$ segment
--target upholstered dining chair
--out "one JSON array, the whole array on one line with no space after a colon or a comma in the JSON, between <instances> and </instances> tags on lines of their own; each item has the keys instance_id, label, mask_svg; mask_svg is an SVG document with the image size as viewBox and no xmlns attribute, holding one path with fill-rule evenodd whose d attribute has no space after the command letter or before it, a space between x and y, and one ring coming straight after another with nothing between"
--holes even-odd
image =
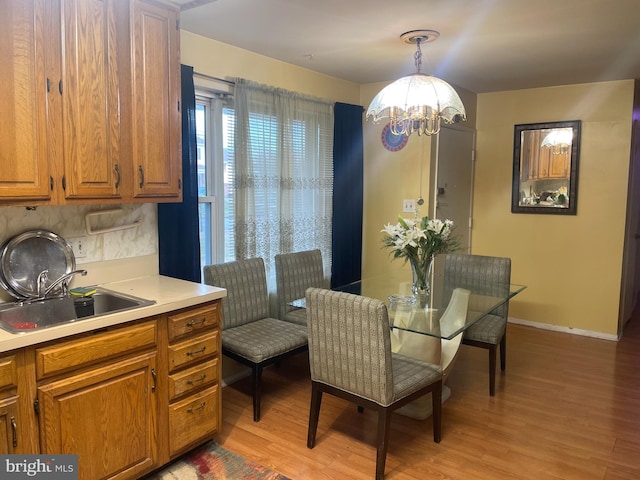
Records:
<instances>
[{"instance_id":1,"label":"upholstered dining chair","mask_svg":"<svg viewBox=\"0 0 640 480\"><path fill-rule=\"evenodd\" d=\"M288 357L307 350L308 346L306 327L269 317L269 304L265 269L262 257L214 265L208 265L203 268L205 283L227 289L227 296L222 298L222 353L227 356L251 368L252 373L253 418L256 422L260 420L261 391L261 378L263 368Z\"/></svg>"},{"instance_id":2,"label":"upholstered dining chair","mask_svg":"<svg viewBox=\"0 0 640 480\"><path fill-rule=\"evenodd\" d=\"M508 295L511 270L511 258L452 253L448 253L445 258L444 282L445 288L466 288L472 292L487 295ZM508 301L465 330L462 340L463 344L487 349L489 356L489 386L490 396L495 396L497 359L497 350L500 349L500 360L501 370L505 372L506 364L506 328L508 316ZM473 309L472 301L468 309Z\"/></svg>"},{"instance_id":3,"label":"upholstered dining chair","mask_svg":"<svg viewBox=\"0 0 640 480\"><path fill-rule=\"evenodd\" d=\"M323 392L354 402L360 411L362 406L378 412L376 471L376 479L383 479L389 439L391 416L393 411L430 392L432 396L434 442L440 443L441 434L441 416L442 372L439 366L401 355L392 353L387 307L383 302L368 297L316 288L309 288L306 293L308 316L309 354L312 387L307 446L314 449Z\"/></svg>"},{"instance_id":4,"label":"upholstered dining chair","mask_svg":"<svg viewBox=\"0 0 640 480\"><path fill-rule=\"evenodd\" d=\"M306 310L291 306L290 302L299 299L304 298L306 289L310 287L328 288L328 283L325 279L323 271L323 261L320 249L309 250L275 255L275 262L278 310L278 317L283 320L302 325L307 325Z\"/></svg>"}]
</instances>

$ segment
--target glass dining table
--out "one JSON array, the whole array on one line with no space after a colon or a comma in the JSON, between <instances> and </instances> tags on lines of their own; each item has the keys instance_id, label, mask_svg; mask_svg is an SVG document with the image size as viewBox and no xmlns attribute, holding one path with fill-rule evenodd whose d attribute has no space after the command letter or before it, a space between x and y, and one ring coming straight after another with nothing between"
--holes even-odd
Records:
<instances>
[{"instance_id":1,"label":"glass dining table","mask_svg":"<svg viewBox=\"0 0 640 480\"><path fill-rule=\"evenodd\" d=\"M525 285L501 283L472 279L453 279L445 277L443 266L435 261L430 283L430 294L420 298L412 293L411 272L395 271L351 282L331 289L382 300L388 306L392 351L442 366L444 384L453 367L465 330L506 303L526 289ZM418 419L427 418L431 413L431 404L429 398L421 398L399 409L398 413ZM306 302L302 297L289 305L299 308L306 308ZM443 402L451 395L450 388L443 385Z\"/></svg>"},{"instance_id":2,"label":"glass dining table","mask_svg":"<svg viewBox=\"0 0 640 480\"><path fill-rule=\"evenodd\" d=\"M526 289L524 285L492 282L462 281L453 284L441 274L437 272L432 276L430 294L423 298L418 298L411 292L411 282L402 273L394 272L363 279L344 285L332 287L332 290L366 296L384 301L389 309L390 328L447 340L453 339L475 323ZM294 301L289 305L299 308L306 308L306 300L302 298Z\"/></svg>"}]
</instances>

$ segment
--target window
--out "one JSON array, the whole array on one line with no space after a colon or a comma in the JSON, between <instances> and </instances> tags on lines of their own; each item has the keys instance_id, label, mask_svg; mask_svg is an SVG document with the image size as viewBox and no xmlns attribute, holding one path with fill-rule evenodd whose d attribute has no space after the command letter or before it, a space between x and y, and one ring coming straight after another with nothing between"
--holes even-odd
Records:
<instances>
[{"instance_id":1,"label":"window","mask_svg":"<svg viewBox=\"0 0 640 480\"><path fill-rule=\"evenodd\" d=\"M234 191L232 187L234 178L234 112L228 95L222 95L199 89L196 96L196 121L197 167L199 207L199 226L201 261L201 266L235 260L233 220L234 218Z\"/></svg>"},{"instance_id":2,"label":"window","mask_svg":"<svg viewBox=\"0 0 640 480\"><path fill-rule=\"evenodd\" d=\"M322 250L326 272L330 271L331 246L332 139L333 127L332 104L307 98L291 92L278 92L275 98L269 87L248 98L236 82L234 89L235 106L230 95L211 90L196 89L196 118L199 212L199 228L202 266L235 260L237 251L244 258L263 257L269 278L274 257L277 253L318 248ZM245 148L236 152L234 142L240 142ZM236 205L242 205L241 211L236 211ZM236 124L243 125L236 133Z\"/></svg>"}]
</instances>

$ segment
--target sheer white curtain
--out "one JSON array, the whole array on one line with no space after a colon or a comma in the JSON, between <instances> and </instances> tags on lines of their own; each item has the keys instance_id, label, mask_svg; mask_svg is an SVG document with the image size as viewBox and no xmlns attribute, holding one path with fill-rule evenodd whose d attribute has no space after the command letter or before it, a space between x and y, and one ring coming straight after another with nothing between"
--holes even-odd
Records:
<instances>
[{"instance_id":1,"label":"sheer white curtain","mask_svg":"<svg viewBox=\"0 0 640 480\"><path fill-rule=\"evenodd\" d=\"M325 276L331 273L331 248L333 173L333 103L323 100L259 84L243 79L236 79L234 94L235 118L235 218L236 258L263 257L271 292L275 291L275 274L274 259L276 254L319 248L323 256Z\"/></svg>"}]
</instances>

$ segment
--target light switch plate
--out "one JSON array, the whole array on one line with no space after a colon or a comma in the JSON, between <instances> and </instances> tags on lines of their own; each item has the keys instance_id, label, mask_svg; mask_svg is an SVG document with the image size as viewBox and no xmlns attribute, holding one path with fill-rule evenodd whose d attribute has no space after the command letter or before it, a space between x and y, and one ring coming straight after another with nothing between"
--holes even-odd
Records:
<instances>
[{"instance_id":1,"label":"light switch plate","mask_svg":"<svg viewBox=\"0 0 640 480\"><path fill-rule=\"evenodd\" d=\"M415 211L416 206L415 204L415 200L411 199L404 199L403 202L403 213L414 213Z\"/></svg>"},{"instance_id":2,"label":"light switch plate","mask_svg":"<svg viewBox=\"0 0 640 480\"><path fill-rule=\"evenodd\" d=\"M69 243L72 248L75 258L86 258L87 238L88 237L82 236L80 237L67 238L67 242Z\"/></svg>"}]
</instances>

